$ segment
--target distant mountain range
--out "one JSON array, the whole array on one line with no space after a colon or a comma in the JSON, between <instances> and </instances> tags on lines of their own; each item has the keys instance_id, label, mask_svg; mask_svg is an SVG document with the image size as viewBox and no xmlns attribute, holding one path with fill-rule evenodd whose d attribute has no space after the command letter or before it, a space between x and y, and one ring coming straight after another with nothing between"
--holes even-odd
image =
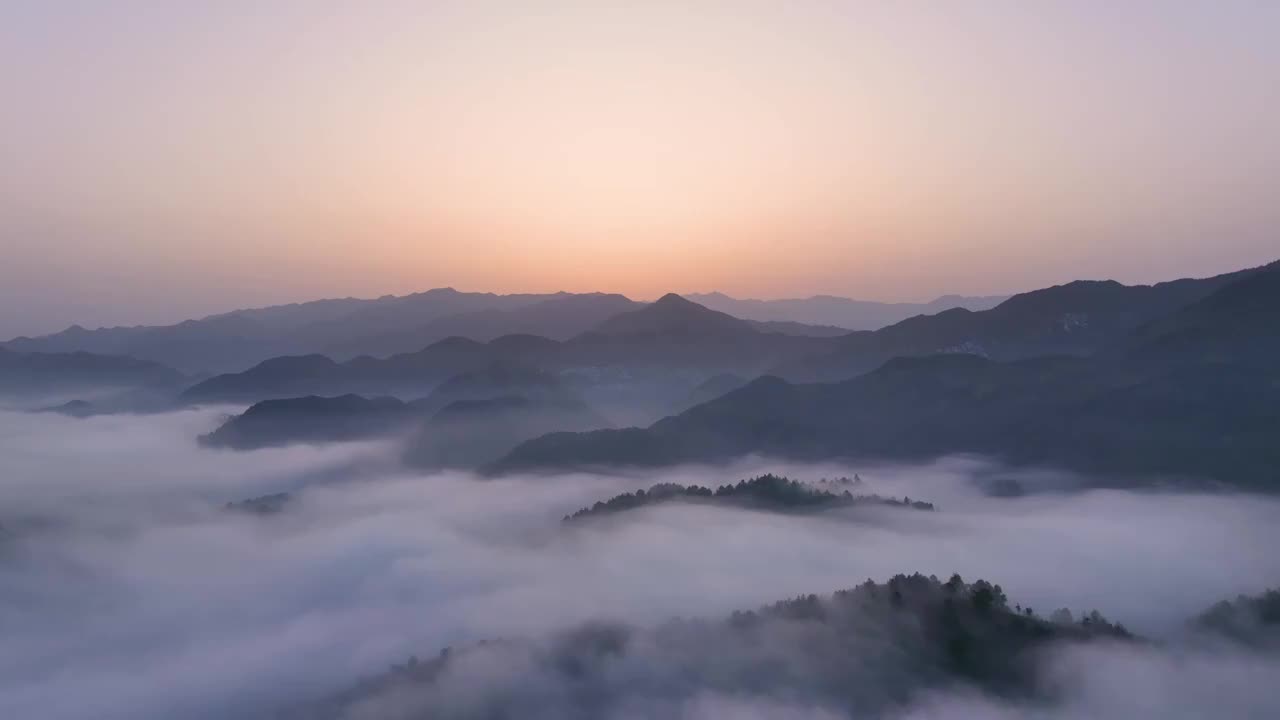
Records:
<instances>
[{"instance_id":1,"label":"distant mountain range","mask_svg":"<svg viewBox=\"0 0 1280 720\"><path fill-rule=\"evenodd\" d=\"M119 390L147 387L174 390L191 381L187 376L161 364L124 356L104 355L82 352L21 352L0 348L0 393L37 396L44 393L70 392L108 388Z\"/></svg>"},{"instance_id":2,"label":"distant mountain range","mask_svg":"<svg viewBox=\"0 0 1280 720\"><path fill-rule=\"evenodd\" d=\"M323 354L339 361L365 355L381 357L418 351L435 342L455 335L483 343L508 334L529 334L564 341L594 328L613 316L645 306L618 294L515 294L472 293L443 288L405 296L386 296L375 299L334 299L234 311L166 326L143 326L88 329L77 326L46 336L13 338L0 346L23 352L85 352L136 357L194 373L240 371L275 356ZM982 309L997 299L948 297L924 304L886 304L820 296L804 300L758 301L732 299L720 294L688 297L707 306L747 320L761 331L808 336L836 336L854 329L874 329L913 315L955 307Z\"/></svg>"},{"instance_id":3,"label":"distant mountain range","mask_svg":"<svg viewBox=\"0 0 1280 720\"><path fill-rule=\"evenodd\" d=\"M1280 264L1205 280L1133 288L1107 283L1078 283L1013 298L984 314L953 311L900 324L879 333L911 338L917 357L895 357L868 374L831 384L795 384L770 376L646 428L544 436L519 447L493 469L500 471L611 465L651 466L725 460L752 452L804 460L861 457L914 460L961 452L985 453L1014 463L1045 465L1132 478L1144 475L1206 477L1237 485L1276 488L1280 457L1280 309ZM926 351L948 341L961 344L952 352L929 355Z\"/></svg>"},{"instance_id":4,"label":"distant mountain range","mask_svg":"<svg viewBox=\"0 0 1280 720\"><path fill-rule=\"evenodd\" d=\"M518 366L558 373L608 368L623 369L629 382L639 375L653 375L667 381L676 373L689 372L696 375L682 396L712 374L732 371L753 377L779 363L821 351L834 338L809 335L792 335L761 331L755 324L713 311L672 294L654 302L610 317L592 329L564 341L529 335L507 335L483 343L458 336L440 340L418 351L381 358L363 356L341 363L321 355L292 356L269 359L243 372L218 375L192 387L181 395L184 402L241 402L313 394L388 394L409 397L423 396L440 383L462 372L498 365Z\"/></svg>"},{"instance_id":5,"label":"distant mountain range","mask_svg":"<svg viewBox=\"0 0 1280 720\"><path fill-rule=\"evenodd\" d=\"M311 396L263 401L255 404L239 415L232 417L214 431L198 438L202 446L244 450L300 443L320 443L355 440L383 435L408 427L418 414L413 406L393 397L366 398L352 394L334 397Z\"/></svg>"},{"instance_id":6,"label":"distant mountain range","mask_svg":"<svg viewBox=\"0 0 1280 720\"><path fill-rule=\"evenodd\" d=\"M0 348L0 391L62 393L44 409L73 416L210 403L254 404L212 443L240 447L366 437L428 423L410 455L425 467L485 464L494 472L600 465L653 465L724 460L752 452L805 460L862 457L913 460L960 452L983 453L1016 463L1056 466L1118 477L1185 475L1256 487L1277 486L1274 470L1280 462L1280 263L1218 276L1139 286L1083 281L1016 295L987 310L952 309L907 319L879 330L831 334L830 328L739 318L672 293L646 305L615 295L499 296L440 291L374 301L337 301L259 310L161 329L62 333L58 342L132 334L146 348L198 337L184 353L217 346L210 328L257 327L228 341L245 358L259 337L330 339L344 332L385 348L468 327L485 341L454 334L407 353L347 358L316 353L270 357L245 370L196 379L154 361L88 352L39 353ZM66 401L97 386L131 390L111 403ZM402 321L432 313L437 316L401 334ZM488 335L531 325L556 336L515 333Z\"/></svg>"},{"instance_id":7,"label":"distant mountain range","mask_svg":"<svg viewBox=\"0 0 1280 720\"><path fill-rule=\"evenodd\" d=\"M473 467L497 460L513 446L548 432L608 427L610 423L594 412L564 379L550 373L495 364L482 370L464 372L445 381L426 397L406 402L393 397L364 397L353 394L332 397L310 396L263 400L199 439L203 446L243 450L302 443L314 444L365 439L398 434L412 434L405 457L411 465L426 467Z\"/></svg>"},{"instance_id":8,"label":"distant mountain range","mask_svg":"<svg viewBox=\"0 0 1280 720\"><path fill-rule=\"evenodd\" d=\"M946 295L926 303L887 303L824 295L803 298L768 300L738 299L719 292L684 294L685 298L709 308L748 320L769 322L774 321L794 322L822 326L832 326L854 330L875 330L918 315L930 315L957 308L979 311L989 309L1008 299L1008 296L988 296L970 297L955 295Z\"/></svg>"},{"instance_id":9,"label":"distant mountain range","mask_svg":"<svg viewBox=\"0 0 1280 720\"><path fill-rule=\"evenodd\" d=\"M56 334L34 338L16 338L3 345L10 350L58 352L83 351L104 354L127 355L164 364L190 372L222 372L242 370L273 357L285 355L327 354L341 360L363 355L383 355L413 351L450 336L475 334L478 341L516 332L547 333L562 336L573 335L631 306L631 301L616 295L497 295L489 293L467 293L445 288L406 296L387 296L373 300L341 299L236 311L168 326L119 327L89 330L76 326Z\"/></svg>"},{"instance_id":10,"label":"distant mountain range","mask_svg":"<svg viewBox=\"0 0 1280 720\"><path fill-rule=\"evenodd\" d=\"M930 316L918 316L885 328L833 336L769 332L758 324L704 307L675 294L611 315L588 330L564 340L528 335L507 335L484 342L453 336L416 351L379 358L364 356L341 362L322 355L273 357L243 372L218 375L192 387L181 396L184 402L246 402L304 395L365 394L419 398L453 375L498 363L519 365L556 373L622 371L629 382L646 375L669 380L681 372L692 375L685 394L714 375L730 373L749 378L768 373L796 382L845 380L870 371L896 357L949 353L972 354L998 361L1053 355L1088 356L1113 345L1140 329L1252 272L1246 271L1200 280L1183 280L1151 286L1126 286L1111 282L1079 282L1015 296L992 309L978 312L958 308Z\"/></svg>"},{"instance_id":11,"label":"distant mountain range","mask_svg":"<svg viewBox=\"0 0 1280 720\"><path fill-rule=\"evenodd\" d=\"M852 333L833 339L821 352L779 364L771 373L794 381L832 381L846 379L872 370L895 357L942 353L973 354L999 361L1054 355L1088 356L1127 340L1136 330L1166 317L1259 270L1253 269L1202 279L1184 279L1147 286L1128 286L1112 281L1081 281L1016 295L990 309L976 312L958 308L931 315L914 317L876 331Z\"/></svg>"}]
</instances>

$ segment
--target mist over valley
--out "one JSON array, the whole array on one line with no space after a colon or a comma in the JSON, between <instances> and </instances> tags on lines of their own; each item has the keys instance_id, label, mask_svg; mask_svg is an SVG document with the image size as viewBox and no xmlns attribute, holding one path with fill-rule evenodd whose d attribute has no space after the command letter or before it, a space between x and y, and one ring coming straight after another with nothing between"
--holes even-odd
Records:
<instances>
[{"instance_id":1,"label":"mist over valley","mask_svg":"<svg viewBox=\"0 0 1280 720\"><path fill-rule=\"evenodd\" d=\"M1280 61L1280 1L979 2L212 2L0 2L0 689L0 720L1277 720L1280 716Z\"/></svg>"}]
</instances>

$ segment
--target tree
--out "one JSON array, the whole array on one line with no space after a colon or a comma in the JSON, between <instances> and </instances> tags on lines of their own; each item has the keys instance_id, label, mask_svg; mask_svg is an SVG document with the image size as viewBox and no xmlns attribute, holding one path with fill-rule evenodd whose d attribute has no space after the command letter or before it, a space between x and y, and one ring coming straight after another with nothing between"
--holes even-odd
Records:
<instances>
[{"instance_id":1,"label":"tree","mask_svg":"<svg viewBox=\"0 0 1280 720\"><path fill-rule=\"evenodd\" d=\"M984 585L977 585L971 596L974 608L981 613L989 612L995 603L995 597L991 588Z\"/></svg>"}]
</instances>

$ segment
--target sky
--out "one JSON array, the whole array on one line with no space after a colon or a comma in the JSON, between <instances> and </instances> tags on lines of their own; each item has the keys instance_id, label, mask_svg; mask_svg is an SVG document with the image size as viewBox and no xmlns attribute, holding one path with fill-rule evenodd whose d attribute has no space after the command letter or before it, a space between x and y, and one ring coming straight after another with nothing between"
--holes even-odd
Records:
<instances>
[{"instance_id":1,"label":"sky","mask_svg":"<svg viewBox=\"0 0 1280 720\"><path fill-rule=\"evenodd\" d=\"M1227 271L1280 258L1280 4L1263 0L1088 2L551 2L331 2L6 0L0 14L0 337L83 326L168 322L239 307L336 296L375 296L444 286L497 292L614 291L644 300L666 293L718 290L741 296L786 297L824 293L879 300L925 300L941 294L1002 294L1088 277L1144 282Z\"/></svg>"}]
</instances>

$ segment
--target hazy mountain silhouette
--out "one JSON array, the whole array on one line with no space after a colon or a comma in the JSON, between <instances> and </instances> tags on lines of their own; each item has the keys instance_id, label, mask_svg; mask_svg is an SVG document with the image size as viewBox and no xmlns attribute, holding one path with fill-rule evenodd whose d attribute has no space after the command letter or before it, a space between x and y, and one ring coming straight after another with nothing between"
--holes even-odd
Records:
<instances>
[{"instance_id":1,"label":"hazy mountain silhouette","mask_svg":"<svg viewBox=\"0 0 1280 720\"><path fill-rule=\"evenodd\" d=\"M608 319L595 328L596 333L607 335L660 335L692 337L750 335L758 332L751 323L721 312L714 311L675 294L667 294L648 306L634 311L622 313Z\"/></svg>"},{"instance_id":2,"label":"hazy mountain silhouette","mask_svg":"<svg viewBox=\"0 0 1280 720\"><path fill-rule=\"evenodd\" d=\"M531 336L507 336L485 343L458 337L445 338L415 353L404 353L385 358L364 356L340 363L322 355L290 356L269 359L243 372L219 375L192 386L182 393L180 400L186 403L245 402L310 395L334 395L352 393L366 395L384 394L415 398L428 394L439 384L462 372L491 365L508 358L518 357L531 363L558 350L559 342Z\"/></svg>"},{"instance_id":3,"label":"hazy mountain silhouette","mask_svg":"<svg viewBox=\"0 0 1280 720\"><path fill-rule=\"evenodd\" d=\"M228 368L240 368L264 358L291 352L296 348L288 336L289 331L259 321L247 313L234 313L197 320L190 320L170 326L114 328L88 330L76 325L58 334L35 338L15 338L4 345L11 349L29 351L85 351L97 353L123 354L169 365L190 372Z\"/></svg>"},{"instance_id":4,"label":"hazy mountain silhouette","mask_svg":"<svg viewBox=\"0 0 1280 720\"><path fill-rule=\"evenodd\" d=\"M562 391L548 393L536 390L526 395L514 394L492 396L481 399L460 399L445 405L424 424L409 444L404 457L406 464L423 469L454 468L473 468L492 463L523 442L547 433L576 431L607 427L609 423L575 395Z\"/></svg>"},{"instance_id":5,"label":"hazy mountain silhouette","mask_svg":"<svg viewBox=\"0 0 1280 720\"><path fill-rule=\"evenodd\" d=\"M760 332L752 323L713 311L671 294L654 303L609 317L591 330L563 342L533 335L506 335L484 343L457 336L440 340L418 351L381 358L363 356L341 363L322 355L289 356L270 359L242 372L225 374L203 381L183 393L183 402L247 402L304 395L387 394L409 397L424 396L446 379L463 372L493 365L517 366L553 373L585 368L622 368L635 380L637 374L683 371L699 374L695 383L720 372L731 371L754 375L776 363L810 353L832 341L828 338Z\"/></svg>"},{"instance_id":6,"label":"hazy mountain silhouette","mask_svg":"<svg viewBox=\"0 0 1280 720\"><path fill-rule=\"evenodd\" d=\"M75 326L56 334L33 338L20 337L3 344L9 349L23 351L83 351L129 355L166 364L188 371L238 371L275 356L311 354L341 348L343 357L374 352L353 347L360 338L394 338L415 333L430 323L447 316L484 311L506 311L564 298L565 294L539 295L503 295L461 292L447 287L405 296L386 296L375 299L335 299L234 311L166 326L119 327L90 330ZM422 342L404 348L417 350L445 335L428 333ZM493 331L482 328L476 332L483 337Z\"/></svg>"},{"instance_id":7,"label":"hazy mountain silhouette","mask_svg":"<svg viewBox=\"0 0 1280 720\"><path fill-rule=\"evenodd\" d=\"M829 296L777 301L737 300L717 293L689 296L721 314L683 317L670 295L646 307L617 294L496 295L441 288L405 296L386 296L375 299L334 299L235 311L170 325L87 329L77 326L47 336L14 338L3 345L12 351L83 352L127 355L164 364L186 371L239 371L276 356L324 354L340 361L364 355L383 356L413 352L452 335L484 342L508 334L531 334L564 341L594 329L606 334L642 332L643 323L667 333L678 333L679 322L689 321L684 333L719 335L731 326L774 334L835 338L846 328L880 327L907 317L958 307L982 309L999 299L947 296L925 304L867 303ZM868 369L867 355L879 361L903 352L928 352L952 345L996 346L999 353L1011 336L992 318L967 319L955 314L943 322L914 329L923 351L884 339L849 337L842 343L812 348L813 361L780 366L777 371L787 376L833 379ZM1094 282L1096 288L1079 293L1064 290L1046 307L1036 307L1035 292L1014 297L1022 302L1004 310L1008 321L1021 312L1044 315L1036 321L1063 324L1075 329L1145 322L1155 316L1141 289ZM1195 295L1197 281L1182 281L1144 289L1151 298ZM865 310L881 313L874 322L842 320ZM1091 295L1104 300L1112 290L1111 308L1092 307ZM655 311L633 318L611 319L650 307ZM1130 312L1116 310L1115 304L1133 306Z\"/></svg>"},{"instance_id":8,"label":"hazy mountain silhouette","mask_svg":"<svg viewBox=\"0 0 1280 720\"><path fill-rule=\"evenodd\" d=\"M1087 356L1128 339L1135 330L1202 299L1233 282L1261 270L1251 269L1204 279L1185 279L1148 286L1127 286L1111 281L1079 281L1013 296L996 307L979 313L957 308L929 316L918 316L873 332L854 333L832 340L821 350L801 359L786 361L771 369L774 374L796 381L826 381L846 379L868 371L894 357L938 353L970 353L1002 361L1058 354Z\"/></svg>"},{"instance_id":9,"label":"hazy mountain silhouette","mask_svg":"<svg viewBox=\"0 0 1280 720\"><path fill-rule=\"evenodd\" d=\"M1265 370L1280 367L1280 338L1275 330L1280 324L1280 261L1251 273L1171 315L1143 326L1136 334L1131 348L1142 357L1212 362L1217 361L1249 365Z\"/></svg>"},{"instance_id":10,"label":"hazy mountain silhouette","mask_svg":"<svg viewBox=\"0 0 1280 720\"><path fill-rule=\"evenodd\" d=\"M449 379L436 388L430 395L415 403L429 412L434 413L452 404L515 396L534 401L543 401L557 405L567 406L584 405L583 401L567 384L554 374L539 369L498 362L479 370L464 372Z\"/></svg>"},{"instance_id":11,"label":"hazy mountain silhouette","mask_svg":"<svg viewBox=\"0 0 1280 720\"><path fill-rule=\"evenodd\" d=\"M2 345L11 350L29 352L86 352L127 355L166 364L189 372L223 372L244 370L268 358L287 355L324 354L340 361L364 355L383 356L417 351L441 339L457 336L484 342L509 334L530 334L563 341L589 330L620 313L645 306L621 295L600 293L574 294L567 293L508 295L461 292L447 287L405 296L387 296L370 300L348 298L239 310L169 325L86 329L77 325L47 336L14 338ZM780 322L761 326L765 330L790 334L828 336L841 333L838 328L812 327L794 322Z\"/></svg>"},{"instance_id":12,"label":"hazy mountain silhouette","mask_svg":"<svg viewBox=\"0 0 1280 720\"><path fill-rule=\"evenodd\" d=\"M710 308L747 320L793 322L821 326L831 326L853 330L875 330L918 315L934 314L955 308L963 308L974 311L987 310L1006 300L1008 296L969 297L954 295L947 295L926 303L886 303L823 295L801 298L772 300L738 299L719 292L685 294L686 298Z\"/></svg>"},{"instance_id":13,"label":"hazy mountain silhouette","mask_svg":"<svg viewBox=\"0 0 1280 720\"><path fill-rule=\"evenodd\" d=\"M30 412L51 413L80 418L90 417L97 414L96 408L91 402L81 399L77 399L56 405L38 408Z\"/></svg>"},{"instance_id":14,"label":"hazy mountain silhouette","mask_svg":"<svg viewBox=\"0 0 1280 720\"><path fill-rule=\"evenodd\" d=\"M285 398L313 394L324 394L327 387L335 387L342 384L340 366L329 358L319 355L277 357L262 362L250 369L241 373L219 375L203 381L184 391L179 398L184 402L255 402L265 399Z\"/></svg>"},{"instance_id":15,"label":"hazy mountain silhouette","mask_svg":"<svg viewBox=\"0 0 1280 720\"><path fill-rule=\"evenodd\" d=\"M242 450L299 443L320 443L371 438L405 431L432 418L428 432L440 438L447 434L452 458L471 457L457 447L496 447L483 455L482 461L491 461L523 441L548 431L607 427L609 423L595 414L581 397L557 376L542 371L497 363L480 370L461 373L446 380L425 397L408 402L392 397L365 397L354 394L327 397L315 395L264 400L228 420L215 431L201 437L201 444ZM314 362L309 358L295 358L298 367L310 366L324 373L339 365ZM478 436L470 439L457 427L462 425ZM523 429L512 427L518 421Z\"/></svg>"},{"instance_id":16,"label":"hazy mountain silhouette","mask_svg":"<svg viewBox=\"0 0 1280 720\"><path fill-rule=\"evenodd\" d=\"M1069 350L1063 354L1003 361L965 352L895 357L867 375L836 384L803 386L768 377L749 384L733 372L712 375L694 389L693 400L710 401L647 428L537 437L540 433L608 427L558 372L585 364L735 366L743 353L783 349L814 340L761 333L749 323L674 296L608 319L591 332L565 342L514 334L486 343L451 337L415 353L337 363L320 355L276 358L243 373L209 379L184 393L186 401L239 401L291 396L286 402L260 403L228 425L217 444L244 446L371 436L436 414L409 456L419 465L454 466L491 461L528 439L498 466L504 468L605 464L655 465L730 458L754 452L804 459L856 456L916 459L957 452L984 452L1016 463L1037 463L1118 475L1182 473L1247 483L1261 483L1280 452L1270 448L1272 434L1280 424L1275 377L1280 358L1280 271L1275 266L1201 281L1183 281L1136 289L1112 283L1078 283L1020 296L985 314L954 310L932 318L916 318L879 332L886 346L918 350L962 321L1004 339L1010 355ZM388 399L297 397L338 391L374 394L390 390L427 396L410 404ZM1084 310L1078 323L1045 327L1065 306ZM1163 317L1137 324L1158 309L1190 300Z\"/></svg>"},{"instance_id":17,"label":"hazy mountain silhouette","mask_svg":"<svg viewBox=\"0 0 1280 720\"><path fill-rule=\"evenodd\" d=\"M834 338L761 331L754 323L712 310L674 294L667 294L647 307L610 318L592 331L566 341L563 356L567 366L616 366L644 370L691 370L710 375L727 372L755 375L778 363L796 359L829 346Z\"/></svg>"},{"instance_id":18,"label":"hazy mountain silhouette","mask_svg":"<svg viewBox=\"0 0 1280 720\"><path fill-rule=\"evenodd\" d=\"M795 321L768 321L748 320L752 327L761 332L788 335L793 335L809 337L834 337L849 334L850 330L846 328L826 325L818 325L806 324Z\"/></svg>"},{"instance_id":19,"label":"hazy mountain silhouette","mask_svg":"<svg viewBox=\"0 0 1280 720\"><path fill-rule=\"evenodd\" d=\"M708 379L696 387L689 395L689 406L694 406L714 399L745 386L750 381L746 378L732 373L721 373Z\"/></svg>"},{"instance_id":20,"label":"hazy mountain silhouette","mask_svg":"<svg viewBox=\"0 0 1280 720\"><path fill-rule=\"evenodd\" d=\"M180 387L187 378L176 370L157 363L126 356L97 354L84 352L57 353L21 352L0 348L0 392L19 395L36 395L52 392L72 392L97 389L147 388L161 390Z\"/></svg>"},{"instance_id":21,"label":"hazy mountain silhouette","mask_svg":"<svg viewBox=\"0 0 1280 720\"><path fill-rule=\"evenodd\" d=\"M520 446L497 466L497 470L613 464L652 465L725 460L751 452L805 460L852 457L919 459L960 452L984 453L1015 463L1052 465L1115 476L1182 475L1213 478L1228 483L1280 489L1273 472L1280 460L1280 367L1273 353L1280 336L1280 323L1275 323L1277 271L1267 270L1236 274L1208 283L1217 289L1199 298L1206 283L1180 284L1160 289L1194 301L1165 319L1131 332L1098 357L1053 356L1001 362L966 353L894 358L872 373L834 384L795 385L777 378L762 378L738 390L643 429L548 435ZM1075 285L1014 304L1014 311L1043 302L1056 311L1055 294L1128 294L1114 286ZM1147 290L1138 295L1153 306L1174 302ZM1015 318L1044 317L1044 312L1005 312ZM1111 328L1134 322L1135 311L1123 323L1104 313ZM1162 327L1169 329L1144 342L1140 338ZM1176 353L1163 349L1175 340Z\"/></svg>"},{"instance_id":22,"label":"hazy mountain silhouette","mask_svg":"<svg viewBox=\"0 0 1280 720\"><path fill-rule=\"evenodd\" d=\"M199 438L202 445L243 450L300 443L320 443L376 437L407 428L412 422L422 418L422 411L395 398L387 397L365 398L354 394L335 397L321 397L315 396L263 401L252 406L243 413L229 419L214 431Z\"/></svg>"},{"instance_id":23,"label":"hazy mountain silhouette","mask_svg":"<svg viewBox=\"0 0 1280 720\"><path fill-rule=\"evenodd\" d=\"M591 329L613 316L643 306L621 295L596 293L578 295L562 293L547 299L510 309L489 308L444 316L413 328L400 328L377 334L356 336L327 348L326 352L337 358L365 355L381 356L416 351L438 340L453 336L460 336L479 341L488 341L505 335L518 334L534 335L556 340L564 340Z\"/></svg>"}]
</instances>

